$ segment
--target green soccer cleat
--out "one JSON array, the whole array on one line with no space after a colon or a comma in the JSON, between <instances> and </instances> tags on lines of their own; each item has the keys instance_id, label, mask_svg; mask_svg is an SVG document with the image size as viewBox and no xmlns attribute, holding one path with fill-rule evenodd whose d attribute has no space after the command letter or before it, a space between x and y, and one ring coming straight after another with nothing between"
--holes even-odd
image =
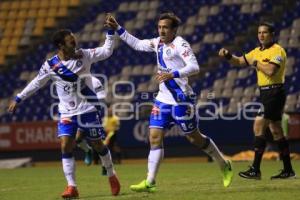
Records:
<instances>
[{"instance_id":1,"label":"green soccer cleat","mask_svg":"<svg viewBox=\"0 0 300 200\"><path fill-rule=\"evenodd\" d=\"M89 151L85 153L84 163L88 166L91 165L93 157L93 154L91 149L89 149Z\"/></svg>"},{"instance_id":2,"label":"green soccer cleat","mask_svg":"<svg viewBox=\"0 0 300 200\"><path fill-rule=\"evenodd\" d=\"M223 183L224 187L228 187L231 183L232 182L233 174L232 165L230 160L227 160L226 163L227 163L225 167L222 171L223 179Z\"/></svg>"},{"instance_id":3,"label":"green soccer cleat","mask_svg":"<svg viewBox=\"0 0 300 200\"><path fill-rule=\"evenodd\" d=\"M156 191L156 185L154 184L147 183L149 182L146 180L144 180L139 183L140 184L135 185L131 185L130 188L132 191L139 192L149 192L151 193Z\"/></svg>"}]
</instances>

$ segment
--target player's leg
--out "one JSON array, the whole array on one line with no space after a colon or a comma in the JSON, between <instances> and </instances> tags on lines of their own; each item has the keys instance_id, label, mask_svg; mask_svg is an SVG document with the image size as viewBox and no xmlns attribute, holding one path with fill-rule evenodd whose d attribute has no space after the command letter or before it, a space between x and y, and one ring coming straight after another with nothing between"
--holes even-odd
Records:
<instances>
[{"instance_id":1,"label":"player's leg","mask_svg":"<svg viewBox=\"0 0 300 200\"><path fill-rule=\"evenodd\" d=\"M75 160L73 156L74 140L77 127L74 123L70 122L66 123L62 121L58 123L58 136L60 139L61 144L62 162L63 170L65 177L67 181L67 187L61 196L64 198L71 198L78 197L79 195L77 189L75 173Z\"/></svg>"},{"instance_id":2,"label":"player's leg","mask_svg":"<svg viewBox=\"0 0 300 200\"><path fill-rule=\"evenodd\" d=\"M270 178L272 179L281 179L294 178L297 176L296 175L292 167L291 161L289 148L289 144L284 135L283 132L280 121L276 121L278 122L271 121L269 126L272 133L274 139L278 146L280 157L282 158L283 164L283 170L280 171L280 173L275 175Z\"/></svg>"},{"instance_id":3,"label":"player's leg","mask_svg":"<svg viewBox=\"0 0 300 200\"><path fill-rule=\"evenodd\" d=\"M163 137L164 133L163 129L159 128L150 128L150 133L149 137L150 145L150 149L148 157L148 169L147 178L138 184L130 186L130 189L137 192L155 192L156 188L155 180L159 169L160 164L163 159L164 155L163 142Z\"/></svg>"},{"instance_id":4,"label":"player's leg","mask_svg":"<svg viewBox=\"0 0 300 200\"><path fill-rule=\"evenodd\" d=\"M130 189L137 192L153 192L156 190L156 186L155 182L161 161L163 160L164 154L163 141L164 133L164 129L168 127L171 119L171 106L160 102L156 101L152 109L149 128L150 128L149 138L150 144L150 149L148 157L148 169L147 178L138 184L130 186Z\"/></svg>"},{"instance_id":5,"label":"player's leg","mask_svg":"<svg viewBox=\"0 0 300 200\"><path fill-rule=\"evenodd\" d=\"M252 164L249 168L248 170L240 172L239 175L241 177L251 179L257 179L257 180L261 179L261 174L260 167L262 159L266 146L266 141L265 134L264 134L269 123L269 120L265 119L261 116L257 116L254 121L253 130L255 135L254 144L254 159Z\"/></svg>"},{"instance_id":6,"label":"player's leg","mask_svg":"<svg viewBox=\"0 0 300 200\"><path fill-rule=\"evenodd\" d=\"M188 134L186 134L186 138L194 145L198 147L210 156L215 160L216 160L218 164L220 167L223 177L223 183L224 187L228 187L231 184L233 176L233 172L231 162L230 160L226 160L221 152L215 144L212 139L200 133L199 129L195 129L194 131Z\"/></svg>"},{"instance_id":7,"label":"player's leg","mask_svg":"<svg viewBox=\"0 0 300 200\"><path fill-rule=\"evenodd\" d=\"M173 107L173 118L176 123L180 126L187 139L193 144L201 149L218 162L219 165L223 174L223 182L225 187L228 187L230 185L233 175L231 164L231 162L226 160L213 141L208 137L200 133L198 129L198 122L196 118L195 109L192 103L183 103Z\"/></svg>"},{"instance_id":8,"label":"player's leg","mask_svg":"<svg viewBox=\"0 0 300 200\"><path fill-rule=\"evenodd\" d=\"M88 144L82 133L78 130L76 134L76 139L75 137L76 145L85 152L85 156L84 160L85 164L89 166L90 165L91 165L93 159L92 150L90 146Z\"/></svg>"},{"instance_id":9,"label":"player's leg","mask_svg":"<svg viewBox=\"0 0 300 200\"><path fill-rule=\"evenodd\" d=\"M111 156L109 149L103 144L101 139L97 140L95 140L91 141L91 143L95 151L96 151L100 158L103 166L105 167L107 175L109 179L109 182L111 187L111 191L113 195L118 195L120 191L120 184L115 172Z\"/></svg>"},{"instance_id":10,"label":"player's leg","mask_svg":"<svg viewBox=\"0 0 300 200\"><path fill-rule=\"evenodd\" d=\"M96 111L92 113L89 113L82 116L81 121L81 127L80 127L85 134L86 137L89 141L92 147L98 155L100 157L102 164L106 169L110 184L112 193L114 195L118 195L120 191L120 184L115 172L110 152L108 148L104 145L102 141L101 136L104 132L104 130L101 125L101 121L98 119ZM88 124L88 127L84 126Z\"/></svg>"}]
</instances>

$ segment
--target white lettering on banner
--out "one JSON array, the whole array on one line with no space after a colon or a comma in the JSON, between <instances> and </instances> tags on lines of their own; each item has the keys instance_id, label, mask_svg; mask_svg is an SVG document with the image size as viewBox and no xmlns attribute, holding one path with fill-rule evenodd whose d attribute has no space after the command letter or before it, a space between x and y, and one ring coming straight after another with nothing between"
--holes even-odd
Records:
<instances>
[{"instance_id":1,"label":"white lettering on banner","mask_svg":"<svg viewBox=\"0 0 300 200\"><path fill-rule=\"evenodd\" d=\"M41 143L56 142L57 140L56 134L56 130L55 128L47 127L43 128L39 127L35 128L18 128L16 131L16 141L18 144L35 143Z\"/></svg>"},{"instance_id":2,"label":"white lettering on banner","mask_svg":"<svg viewBox=\"0 0 300 200\"><path fill-rule=\"evenodd\" d=\"M150 122L146 121L143 122L140 121L136 123L133 130L133 134L135 139L141 142L148 143L149 127L149 123ZM178 126L174 125L172 128L165 133L165 138L174 137L180 137L184 135L180 134L182 131Z\"/></svg>"},{"instance_id":3,"label":"white lettering on banner","mask_svg":"<svg viewBox=\"0 0 300 200\"><path fill-rule=\"evenodd\" d=\"M0 148L7 148L11 146L11 141L9 139L5 139L1 137L1 135L9 134L11 129L10 130L10 126L0 126L0 144Z\"/></svg>"}]
</instances>

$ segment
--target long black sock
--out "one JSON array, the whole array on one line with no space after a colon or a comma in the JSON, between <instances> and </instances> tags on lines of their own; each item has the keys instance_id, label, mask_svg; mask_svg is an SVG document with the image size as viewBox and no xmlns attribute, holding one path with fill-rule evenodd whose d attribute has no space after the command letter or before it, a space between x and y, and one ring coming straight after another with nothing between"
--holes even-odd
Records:
<instances>
[{"instance_id":1,"label":"long black sock","mask_svg":"<svg viewBox=\"0 0 300 200\"><path fill-rule=\"evenodd\" d=\"M289 147L288 141L287 141L284 136L283 138L279 139L281 140L276 141L278 145L280 156L282 159L284 167L284 170L288 171L292 171L292 167L291 163Z\"/></svg>"},{"instance_id":2,"label":"long black sock","mask_svg":"<svg viewBox=\"0 0 300 200\"><path fill-rule=\"evenodd\" d=\"M266 139L264 137L260 136L257 136L255 137L254 146L255 155L254 160L252 166L253 166L255 170L259 171L260 170L260 166L263 154L264 154L264 152L266 145Z\"/></svg>"}]
</instances>

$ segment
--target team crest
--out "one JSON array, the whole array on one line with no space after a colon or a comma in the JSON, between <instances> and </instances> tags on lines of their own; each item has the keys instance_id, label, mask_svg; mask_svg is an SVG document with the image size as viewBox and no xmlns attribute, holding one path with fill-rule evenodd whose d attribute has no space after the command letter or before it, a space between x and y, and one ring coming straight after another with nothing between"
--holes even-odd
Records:
<instances>
[{"instance_id":1,"label":"team crest","mask_svg":"<svg viewBox=\"0 0 300 200\"><path fill-rule=\"evenodd\" d=\"M83 63L82 60L78 60L76 63L76 67L80 67Z\"/></svg>"},{"instance_id":2,"label":"team crest","mask_svg":"<svg viewBox=\"0 0 300 200\"><path fill-rule=\"evenodd\" d=\"M281 56L278 56L274 59L277 60L275 61L282 62L282 57Z\"/></svg>"}]
</instances>

